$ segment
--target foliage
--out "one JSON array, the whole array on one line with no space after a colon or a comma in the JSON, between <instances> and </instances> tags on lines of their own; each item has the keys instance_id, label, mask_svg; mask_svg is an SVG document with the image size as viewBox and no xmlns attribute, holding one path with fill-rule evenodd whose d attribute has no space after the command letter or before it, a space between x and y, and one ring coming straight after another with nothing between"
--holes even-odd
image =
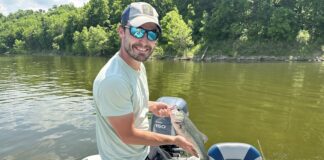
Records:
<instances>
[{"instance_id":1,"label":"foliage","mask_svg":"<svg viewBox=\"0 0 324 160\"><path fill-rule=\"evenodd\" d=\"M25 42L21 40L17 40L16 38L14 45L13 44L13 49L14 53L18 54L22 54L26 52L25 43Z\"/></svg>"},{"instance_id":2,"label":"foliage","mask_svg":"<svg viewBox=\"0 0 324 160\"><path fill-rule=\"evenodd\" d=\"M108 39L105 44L104 51L102 54L102 55L106 55L108 56L113 54L119 49L120 39L119 41L119 36L117 30L117 29L119 25L120 24L115 24L113 25L109 28L107 32L108 38Z\"/></svg>"},{"instance_id":3,"label":"foliage","mask_svg":"<svg viewBox=\"0 0 324 160\"><path fill-rule=\"evenodd\" d=\"M85 26L82 31L83 32L76 31L73 36L73 42L74 40L73 47L73 52L78 54L81 55L86 55L87 53L88 45L89 37L88 39L89 35L87 34L89 34L88 30Z\"/></svg>"},{"instance_id":4,"label":"foliage","mask_svg":"<svg viewBox=\"0 0 324 160\"><path fill-rule=\"evenodd\" d=\"M318 51L324 43L324 0L277 0L273 1L269 0L188 0L184 1L168 0L143 0L153 5L159 14L159 18L162 25L163 34L159 41L159 45L154 55L190 56L201 53L208 47L208 54L250 55L267 53L274 56L279 53L278 47L282 47L282 51L287 51L287 44L297 48L289 48L288 53L300 52L311 53L316 47ZM31 53L35 51L49 51L53 50L59 53L86 55L99 55L108 56L114 54L119 48L119 39L117 29L120 17L125 7L136 0L91 0L81 8L77 8L70 4L66 5L54 6L47 11L19 10L6 16L0 13L0 54L8 52L17 53Z\"/></svg>"},{"instance_id":5,"label":"foliage","mask_svg":"<svg viewBox=\"0 0 324 160\"><path fill-rule=\"evenodd\" d=\"M274 10L271 17L270 18L270 25L268 31L268 36L272 38L274 40L290 40L288 41L294 40L296 33L296 31L293 26L295 26L294 22L295 22L294 18L295 16L293 11L289 9L281 7L275 9ZM286 33L290 33L291 34L286 34Z\"/></svg>"},{"instance_id":6,"label":"foliage","mask_svg":"<svg viewBox=\"0 0 324 160\"><path fill-rule=\"evenodd\" d=\"M85 27L83 28L82 32L75 31L73 39L74 40L73 49L74 52L80 55L99 55L103 53L104 48L107 41L107 35L106 31L102 27L98 25L97 27L90 27L89 30Z\"/></svg>"},{"instance_id":7,"label":"foliage","mask_svg":"<svg viewBox=\"0 0 324 160\"><path fill-rule=\"evenodd\" d=\"M310 39L310 35L308 31L306 30L300 30L298 33L298 34L296 38L297 42L305 44L307 44Z\"/></svg>"},{"instance_id":8,"label":"foliage","mask_svg":"<svg viewBox=\"0 0 324 160\"><path fill-rule=\"evenodd\" d=\"M211 16L206 24L204 32L204 37L206 37L206 40L210 42L214 40L220 40L235 39L239 38L244 28L246 28L246 24L244 24L244 19L246 18L246 14L245 11L247 7L247 1L228 0L224 0L214 4L216 5Z\"/></svg>"},{"instance_id":9,"label":"foliage","mask_svg":"<svg viewBox=\"0 0 324 160\"><path fill-rule=\"evenodd\" d=\"M87 27L93 26L97 26L98 25L107 27L110 25L109 16L110 13L107 0L91 0L85 7L85 12L87 24Z\"/></svg>"},{"instance_id":10,"label":"foliage","mask_svg":"<svg viewBox=\"0 0 324 160\"><path fill-rule=\"evenodd\" d=\"M179 14L177 9L171 11L166 14L161 21L162 26L164 26L164 31L162 35L162 41L166 42L166 45L164 45L163 50L164 50L168 53L174 54L179 56L183 56L193 45L192 37L191 36L192 32L191 28L187 25Z\"/></svg>"}]
</instances>

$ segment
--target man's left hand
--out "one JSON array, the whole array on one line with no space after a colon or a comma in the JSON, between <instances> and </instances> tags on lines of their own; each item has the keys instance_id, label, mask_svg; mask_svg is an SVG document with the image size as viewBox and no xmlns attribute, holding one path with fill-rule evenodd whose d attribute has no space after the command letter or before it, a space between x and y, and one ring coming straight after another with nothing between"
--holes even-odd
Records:
<instances>
[{"instance_id":1,"label":"man's left hand","mask_svg":"<svg viewBox=\"0 0 324 160\"><path fill-rule=\"evenodd\" d=\"M161 102L159 102L149 101L149 111L150 111L157 116L162 117L169 117L171 113L171 106L168 105L168 104Z\"/></svg>"}]
</instances>

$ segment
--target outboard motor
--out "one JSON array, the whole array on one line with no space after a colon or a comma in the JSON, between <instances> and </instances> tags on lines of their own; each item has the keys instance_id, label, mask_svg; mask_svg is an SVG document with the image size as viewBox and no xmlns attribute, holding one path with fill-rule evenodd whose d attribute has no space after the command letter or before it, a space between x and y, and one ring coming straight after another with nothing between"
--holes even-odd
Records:
<instances>
[{"instance_id":1,"label":"outboard motor","mask_svg":"<svg viewBox=\"0 0 324 160\"><path fill-rule=\"evenodd\" d=\"M175 130L172 126L171 120L170 117L160 117L153 115L152 116L150 123L150 131L158 133L168 135L176 135ZM188 115L189 115L188 111L188 107L186 102L184 99L176 97L162 97L157 100L157 102L162 102L172 106L176 106L176 109L181 110ZM159 147L154 149L158 149L157 153L162 152L164 152L159 154L166 154L164 155L160 155L163 156L159 159L170 159L170 157L178 157L180 156L180 152L182 152L182 149L175 145L163 145Z\"/></svg>"},{"instance_id":2,"label":"outboard motor","mask_svg":"<svg viewBox=\"0 0 324 160\"><path fill-rule=\"evenodd\" d=\"M175 132L174 128L172 126L170 117L160 117L153 115L152 114L151 125L151 131L154 132L163 134L168 135L176 135ZM162 97L158 99L157 102L163 102L172 106L176 106L177 108L175 109L181 110L188 115L187 103L181 98L173 97Z\"/></svg>"}]
</instances>

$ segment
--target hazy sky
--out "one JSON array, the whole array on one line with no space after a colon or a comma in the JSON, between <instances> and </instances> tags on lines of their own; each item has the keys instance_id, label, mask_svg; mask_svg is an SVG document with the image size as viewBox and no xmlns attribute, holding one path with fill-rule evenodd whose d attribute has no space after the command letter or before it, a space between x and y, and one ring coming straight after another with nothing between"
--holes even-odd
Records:
<instances>
[{"instance_id":1,"label":"hazy sky","mask_svg":"<svg viewBox=\"0 0 324 160\"><path fill-rule=\"evenodd\" d=\"M58 6L62 4L68 4L72 3L74 6L79 7L83 6L85 3L89 1L90 0L0 0L0 13L4 14L2 15L7 15L20 9L24 10L28 9L37 10L41 9L46 10L53 7L53 5L57 5Z\"/></svg>"}]
</instances>

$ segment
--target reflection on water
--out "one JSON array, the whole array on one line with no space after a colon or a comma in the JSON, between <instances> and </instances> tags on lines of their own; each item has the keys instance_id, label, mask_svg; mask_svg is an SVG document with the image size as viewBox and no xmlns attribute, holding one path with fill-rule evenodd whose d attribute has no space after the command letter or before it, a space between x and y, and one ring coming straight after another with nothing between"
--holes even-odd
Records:
<instances>
[{"instance_id":1,"label":"reflection on water","mask_svg":"<svg viewBox=\"0 0 324 160\"><path fill-rule=\"evenodd\" d=\"M203 63L162 61L151 61L146 63L151 100L157 99L162 96L172 96L184 98L189 104L190 117L200 130L209 137L206 147L218 142L247 142L259 148L258 139L267 159L282 160L324 159L322 151L324 147L324 63ZM28 160L73 160L97 153L95 138L95 119L92 96L92 82L99 70L108 59L104 58L45 56L18 56L14 57L0 57L0 157L7 160L23 159Z\"/></svg>"},{"instance_id":2,"label":"reflection on water","mask_svg":"<svg viewBox=\"0 0 324 160\"><path fill-rule=\"evenodd\" d=\"M95 60L90 58L72 57L28 57L21 56L17 57L1 57L0 64L1 68L0 77L0 140L0 157L7 159L79 159L85 156L84 154L96 153L94 129L94 114L93 103L91 95L91 82L96 73L88 70L99 66L91 62L96 61L104 62L104 59Z\"/></svg>"},{"instance_id":3,"label":"reflection on water","mask_svg":"<svg viewBox=\"0 0 324 160\"><path fill-rule=\"evenodd\" d=\"M222 142L244 142L252 144L258 148L260 147L257 142L259 140L265 155L267 159L284 160L324 159L324 155L321 150L324 148L324 104L323 100L324 92L323 88L324 82L324 65L320 63L203 63L181 62L148 62L147 67L149 78L149 82L152 100L165 95L171 96L182 97L189 103L190 117L197 125L201 131L209 137L206 147L210 147L212 144Z\"/></svg>"}]
</instances>

